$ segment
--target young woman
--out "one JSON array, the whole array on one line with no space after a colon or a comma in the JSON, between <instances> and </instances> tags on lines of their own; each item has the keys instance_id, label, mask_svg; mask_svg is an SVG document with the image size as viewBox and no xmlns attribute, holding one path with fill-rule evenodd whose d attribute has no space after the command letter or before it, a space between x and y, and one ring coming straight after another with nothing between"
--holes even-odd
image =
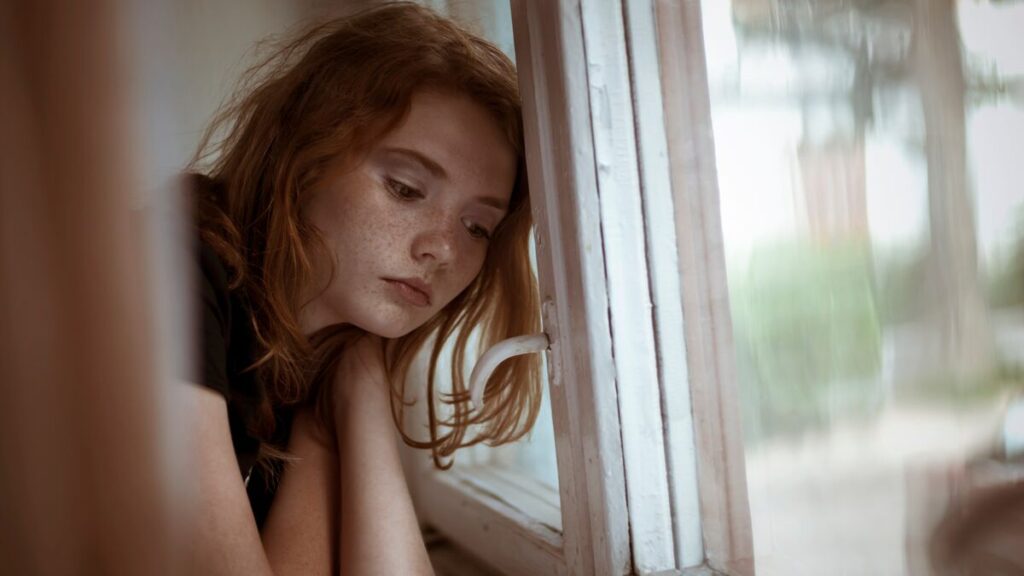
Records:
<instances>
[{"instance_id":1,"label":"young woman","mask_svg":"<svg viewBox=\"0 0 1024 576\"><path fill-rule=\"evenodd\" d=\"M471 331L479 332L479 350L510 337L539 331L537 293L528 258L530 211L524 164L520 108L513 65L496 47L423 8L404 3L387 5L319 26L288 45L252 72L248 85L214 123L192 167L190 181L198 222L202 318L201 365L191 397L195 408L200 504L192 545L196 574L423 574L431 571L400 465L395 438L396 425L408 444L431 450L437 467L447 467L456 448L477 442L502 443L522 437L536 418L540 394L537 359L523 356L503 364L487 384L483 406L471 411L462 374ZM426 440L400 430L412 357L426 347L431 357L426 406L430 424ZM447 418L438 415L434 371L444 342L455 340Z\"/></svg>"}]
</instances>

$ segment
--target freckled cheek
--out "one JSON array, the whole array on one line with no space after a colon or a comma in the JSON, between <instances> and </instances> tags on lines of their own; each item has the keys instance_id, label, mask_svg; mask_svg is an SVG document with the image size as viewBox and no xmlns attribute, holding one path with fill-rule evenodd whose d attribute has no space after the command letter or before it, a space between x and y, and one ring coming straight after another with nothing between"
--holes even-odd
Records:
<instances>
[{"instance_id":1,"label":"freckled cheek","mask_svg":"<svg viewBox=\"0 0 1024 576\"><path fill-rule=\"evenodd\" d=\"M416 271L409 268L411 248L418 221L407 212L391 206L377 204L363 207L350 220L353 226L358 228L359 246L359 258L382 274L403 275L412 274Z\"/></svg>"},{"instance_id":2,"label":"freckled cheek","mask_svg":"<svg viewBox=\"0 0 1024 576\"><path fill-rule=\"evenodd\" d=\"M404 261L411 248L416 231L420 229L419 220L410 211L391 208L377 215L376 236L378 240L377 248L385 255L392 259L399 258Z\"/></svg>"}]
</instances>

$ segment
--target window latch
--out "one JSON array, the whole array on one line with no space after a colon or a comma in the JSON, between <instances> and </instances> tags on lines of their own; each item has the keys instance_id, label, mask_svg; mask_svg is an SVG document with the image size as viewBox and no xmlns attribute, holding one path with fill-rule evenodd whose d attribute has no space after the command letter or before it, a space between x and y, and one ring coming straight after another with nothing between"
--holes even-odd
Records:
<instances>
[{"instance_id":1,"label":"window latch","mask_svg":"<svg viewBox=\"0 0 1024 576\"><path fill-rule=\"evenodd\" d=\"M527 335L510 338L496 344L484 353L476 364L470 376L470 397L472 406L475 410L482 408L485 385L499 364L512 357L526 354L542 352L548 349L550 344L548 337L544 332L539 334Z\"/></svg>"}]
</instances>

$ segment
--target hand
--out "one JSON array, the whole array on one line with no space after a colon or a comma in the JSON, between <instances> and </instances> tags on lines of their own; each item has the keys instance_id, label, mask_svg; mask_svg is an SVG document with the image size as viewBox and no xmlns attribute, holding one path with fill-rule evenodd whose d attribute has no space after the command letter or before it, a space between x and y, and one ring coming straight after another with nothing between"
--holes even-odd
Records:
<instances>
[{"instance_id":1,"label":"hand","mask_svg":"<svg viewBox=\"0 0 1024 576\"><path fill-rule=\"evenodd\" d=\"M390 422L390 384L387 378L383 354L383 342L380 337L370 334L363 334L357 338L344 349L334 377L335 409L339 416L343 416L353 408L362 410L383 411Z\"/></svg>"}]
</instances>

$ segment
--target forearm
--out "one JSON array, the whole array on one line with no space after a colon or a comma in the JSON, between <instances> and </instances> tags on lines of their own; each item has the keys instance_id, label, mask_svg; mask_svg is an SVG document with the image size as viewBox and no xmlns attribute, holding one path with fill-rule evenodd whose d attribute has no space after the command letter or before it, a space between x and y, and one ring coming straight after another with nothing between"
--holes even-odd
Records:
<instances>
[{"instance_id":1,"label":"forearm","mask_svg":"<svg viewBox=\"0 0 1024 576\"><path fill-rule=\"evenodd\" d=\"M394 426L391 416L386 385L378 382L350 382L344 383L338 406L337 428L341 473L341 572L348 575L377 574L433 574L430 565L401 465Z\"/></svg>"},{"instance_id":2,"label":"forearm","mask_svg":"<svg viewBox=\"0 0 1024 576\"><path fill-rule=\"evenodd\" d=\"M325 575L337 573L338 513L338 459L334 447L323 443L316 433L314 416L311 410L305 408L297 413L292 425L288 451L293 460L287 463L262 532L262 540L275 575Z\"/></svg>"}]
</instances>

